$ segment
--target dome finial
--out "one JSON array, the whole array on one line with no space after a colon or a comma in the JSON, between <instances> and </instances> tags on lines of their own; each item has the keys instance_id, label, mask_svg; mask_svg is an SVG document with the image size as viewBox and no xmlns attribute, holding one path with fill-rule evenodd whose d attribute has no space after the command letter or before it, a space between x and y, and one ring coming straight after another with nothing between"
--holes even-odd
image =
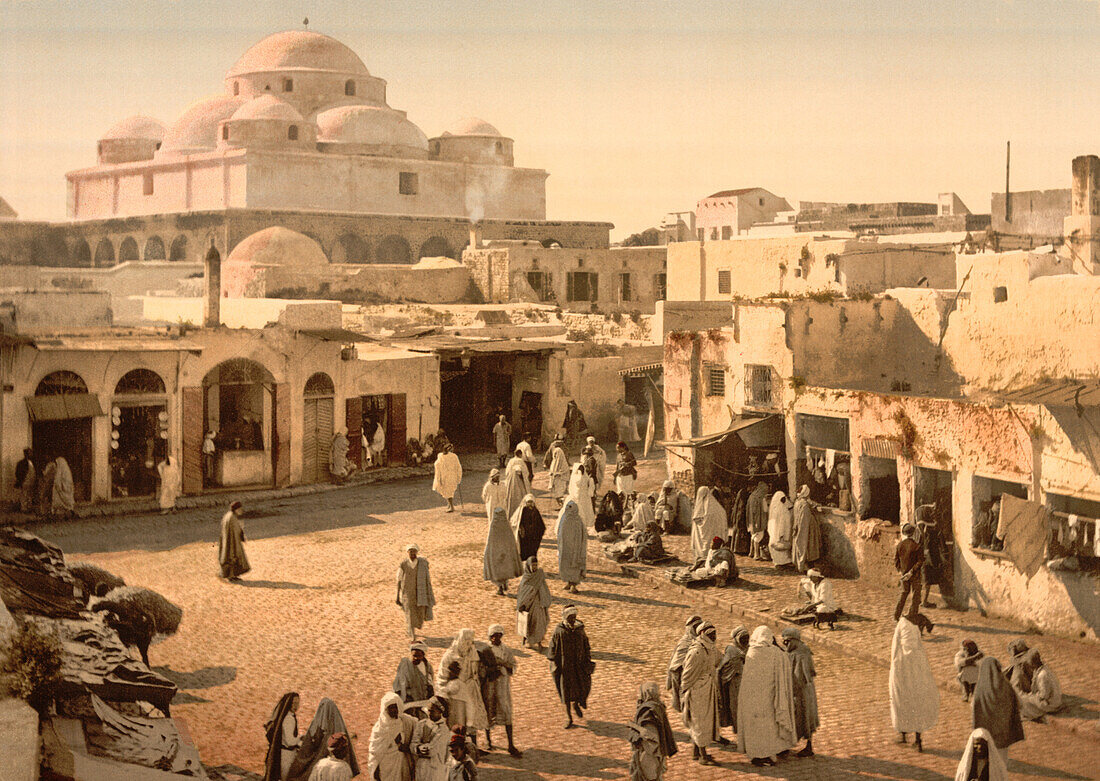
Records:
<instances>
[{"instance_id":1,"label":"dome finial","mask_svg":"<svg viewBox=\"0 0 1100 781\"><path fill-rule=\"evenodd\" d=\"M309 22L308 16L303 19L303 26L307 28L308 28Z\"/></svg>"}]
</instances>

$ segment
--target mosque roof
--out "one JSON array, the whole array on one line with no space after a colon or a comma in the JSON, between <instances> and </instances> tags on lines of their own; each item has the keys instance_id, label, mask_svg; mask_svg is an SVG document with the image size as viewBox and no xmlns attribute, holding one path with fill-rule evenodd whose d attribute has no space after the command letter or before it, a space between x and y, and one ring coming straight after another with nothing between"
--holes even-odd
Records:
<instances>
[{"instance_id":1,"label":"mosque roof","mask_svg":"<svg viewBox=\"0 0 1100 781\"><path fill-rule=\"evenodd\" d=\"M304 121L303 117L294 107L282 100L271 95L262 95L247 102L234 112L231 119L236 120L253 120L270 119L299 122Z\"/></svg>"},{"instance_id":2,"label":"mosque roof","mask_svg":"<svg viewBox=\"0 0 1100 781\"><path fill-rule=\"evenodd\" d=\"M459 120L441 135L444 136L485 136L500 137L503 135L494 126L483 120L473 117L468 117Z\"/></svg>"},{"instance_id":3,"label":"mosque roof","mask_svg":"<svg viewBox=\"0 0 1100 781\"><path fill-rule=\"evenodd\" d=\"M307 30L290 30L269 35L249 48L227 72L226 78L253 73L285 71L303 71L330 72L363 76L370 75L364 63L349 47L329 36Z\"/></svg>"},{"instance_id":4,"label":"mosque roof","mask_svg":"<svg viewBox=\"0 0 1100 781\"><path fill-rule=\"evenodd\" d=\"M126 118L114 124L101 136L99 140L130 139L143 139L161 141L168 130L163 123L151 117L140 115L135 115Z\"/></svg>"},{"instance_id":5,"label":"mosque roof","mask_svg":"<svg viewBox=\"0 0 1100 781\"><path fill-rule=\"evenodd\" d=\"M273 226L249 235L234 247L225 260L225 264L243 263L255 266L289 266L308 267L315 270L328 265L328 259L320 245L308 236L281 226Z\"/></svg>"},{"instance_id":6,"label":"mosque roof","mask_svg":"<svg viewBox=\"0 0 1100 781\"><path fill-rule=\"evenodd\" d=\"M365 105L346 105L329 109L318 113L315 120L319 128L318 141L370 145L395 145L427 150L427 138L420 128L407 119L404 112L385 107Z\"/></svg>"},{"instance_id":7,"label":"mosque roof","mask_svg":"<svg viewBox=\"0 0 1100 781\"><path fill-rule=\"evenodd\" d=\"M175 151L187 153L188 151L214 149L217 144L217 128L220 123L232 117L237 110L247 102L244 97L222 95L201 100L193 104L169 127L162 144L161 151Z\"/></svg>"}]
</instances>

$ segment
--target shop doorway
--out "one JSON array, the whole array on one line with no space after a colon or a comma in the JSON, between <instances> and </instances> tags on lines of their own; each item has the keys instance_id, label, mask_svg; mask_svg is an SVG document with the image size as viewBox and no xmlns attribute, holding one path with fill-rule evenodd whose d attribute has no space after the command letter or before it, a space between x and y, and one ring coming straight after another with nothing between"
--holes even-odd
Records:
<instances>
[{"instance_id":1,"label":"shop doorway","mask_svg":"<svg viewBox=\"0 0 1100 781\"><path fill-rule=\"evenodd\" d=\"M116 385L111 410L112 425L109 458L112 497L148 496L156 493L158 482L157 466L168 453L168 418L165 385L159 375L148 369L136 369L123 376Z\"/></svg>"},{"instance_id":2,"label":"shop doorway","mask_svg":"<svg viewBox=\"0 0 1100 781\"><path fill-rule=\"evenodd\" d=\"M225 487L271 484L275 481L275 460L283 457L279 450L284 439L289 446L289 431L283 430L283 423L275 420L275 385L272 375L261 364L245 359L230 359L212 369L203 379L204 418L207 431L214 432L213 485Z\"/></svg>"},{"instance_id":3,"label":"shop doorway","mask_svg":"<svg viewBox=\"0 0 1100 781\"><path fill-rule=\"evenodd\" d=\"M303 469L302 482L307 483L323 482L329 480L329 472L331 448L334 435L334 384L327 374L320 372L311 376L305 385L303 415Z\"/></svg>"},{"instance_id":4,"label":"shop doorway","mask_svg":"<svg viewBox=\"0 0 1100 781\"><path fill-rule=\"evenodd\" d=\"M895 524L900 523L900 486L897 475L897 464L895 459L865 456L860 461L867 488L861 514L861 518L873 518Z\"/></svg>"},{"instance_id":5,"label":"shop doorway","mask_svg":"<svg viewBox=\"0 0 1100 781\"><path fill-rule=\"evenodd\" d=\"M374 466L396 465L404 463L407 457L407 447L406 394L377 394L362 396L362 430L366 443L363 453L364 464L369 463ZM383 445L379 452L373 448L375 444ZM382 437L375 436L381 427Z\"/></svg>"},{"instance_id":6,"label":"shop doorway","mask_svg":"<svg viewBox=\"0 0 1100 781\"><path fill-rule=\"evenodd\" d=\"M56 371L44 377L37 386L34 397L27 399L32 423L32 447L34 461L42 471L50 461L63 457L71 470L74 486L74 496L77 501L90 500L92 477L92 417L103 414L96 397L88 393L86 384L80 376L71 371Z\"/></svg>"}]
</instances>

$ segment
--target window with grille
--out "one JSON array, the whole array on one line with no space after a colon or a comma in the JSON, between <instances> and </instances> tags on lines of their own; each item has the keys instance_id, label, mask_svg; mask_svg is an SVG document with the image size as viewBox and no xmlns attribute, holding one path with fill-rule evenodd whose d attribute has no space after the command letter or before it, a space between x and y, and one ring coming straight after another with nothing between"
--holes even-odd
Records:
<instances>
[{"instance_id":1,"label":"window with grille","mask_svg":"<svg viewBox=\"0 0 1100 781\"><path fill-rule=\"evenodd\" d=\"M746 395L746 404L750 406L757 406L768 407L772 406L772 388L771 367L767 365L758 365L746 364L746 377L745 381Z\"/></svg>"},{"instance_id":2,"label":"window with grille","mask_svg":"<svg viewBox=\"0 0 1100 781\"><path fill-rule=\"evenodd\" d=\"M527 278L528 283L537 296L539 301L549 301L552 297L552 276L549 272L537 271L527 271Z\"/></svg>"},{"instance_id":3,"label":"window with grille","mask_svg":"<svg viewBox=\"0 0 1100 781\"><path fill-rule=\"evenodd\" d=\"M626 302L632 300L631 277L630 273L620 273L620 301Z\"/></svg>"},{"instance_id":4,"label":"window with grille","mask_svg":"<svg viewBox=\"0 0 1100 781\"><path fill-rule=\"evenodd\" d=\"M293 91L294 84L293 83L293 79L289 78L283 79L283 91L288 93Z\"/></svg>"},{"instance_id":5,"label":"window with grille","mask_svg":"<svg viewBox=\"0 0 1100 781\"><path fill-rule=\"evenodd\" d=\"M399 194L406 195L415 195L418 191L418 174L414 172L399 172Z\"/></svg>"},{"instance_id":6,"label":"window with grille","mask_svg":"<svg viewBox=\"0 0 1100 781\"><path fill-rule=\"evenodd\" d=\"M711 396L723 396L725 393L725 367L719 366L708 366L706 370L707 374L706 395Z\"/></svg>"},{"instance_id":7,"label":"window with grille","mask_svg":"<svg viewBox=\"0 0 1100 781\"><path fill-rule=\"evenodd\" d=\"M719 269L717 274L718 294L727 295L731 293L731 273L729 269Z\"/></svg>"}]
</instances>

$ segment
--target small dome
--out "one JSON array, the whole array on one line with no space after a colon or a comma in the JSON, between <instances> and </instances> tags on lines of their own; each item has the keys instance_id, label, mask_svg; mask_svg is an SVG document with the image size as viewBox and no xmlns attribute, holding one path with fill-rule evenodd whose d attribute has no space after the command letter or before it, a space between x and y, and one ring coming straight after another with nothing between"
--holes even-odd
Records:
<instances>
[{"instance_id":1,"label":"small dome","mask_svg":"<svg viewBox=\"0 0 1100 781\"><path fill-rule=\"evenodd\" d=\"M162 145L162 151L170 151L183 154L214 149L217 144L217 128L220 123L230 118L246 102L245 98L230 96L218 96L194 103L172 124L165 135Z\"/></svg>"},{"instance_id":2,"label":"small dome","mask_svg":"<svg viewBox=\"0 0 1100 781\"><path fill-rule=\"evenodd\" d=\"M263 39L248 49L226 74L226 78L264 72L299 71L327 72L363 76L370 75L362 60L348 47L331 37L307 30L293 30L273 34Z\"/></svg>"},{"instance_id":3,"label":"small dome","mask_svg":"<svg viewBox=\"0 0 1100 781\"><path fill-rule=\"evenodd\" d=\"M304 234L279 226L274 226L254 233L245 238L229 253L224 262L229 265L235 263L257 266L286 267L291 266L317 268L328 264L328 260L319 244Z\"/></svg>"},{"instance_id":4,"label":"small dome","mask_svg":"<svg viewBox=\"0 0 1100 781\"><path fill-rule=\"evenodd\" d=\"M233 113L231 120L261 120L266 119L296 122L304 122L303 118L297 110L286 102L271 95L264 95L248 101Z\"/></svg>"},{"instance_id":5,"label":"small dome","mask_svg":"<svg viewBox=\"0 0 1100 781\"><path fill-rule=\"evenodd\" d=\"M460 120L452 125L442 136L483 136L502 137L500 131L490 124L480 119L473 117L468 117Z\"/></svg>"},{"instance_id":6,"label":"small dome","mask_svg":"<svg viewBox=\"0 0 1100 781\"><path fill-rule=\"evenodd\" d=\"M384 107L364 105L349 105L328 109L318 113L315 119L319 129L317 141L322 142L380 147L391 146L404 147L426 152L428 147L426 135L416 125L407 119L404 112Z\"/></svg>"},{"instance_id":7,"label":"small dome","mask_svg":"<svg viewBox=\"0 0 1100 781\"><path fill-rule=\"evenodd\" d=\"M149 140L158 142L162 141L167 131L165 125L156 119L140 115L134 115L116 123L101 136L99 140L134 139Z\"/></svg>"}]
</instances>

